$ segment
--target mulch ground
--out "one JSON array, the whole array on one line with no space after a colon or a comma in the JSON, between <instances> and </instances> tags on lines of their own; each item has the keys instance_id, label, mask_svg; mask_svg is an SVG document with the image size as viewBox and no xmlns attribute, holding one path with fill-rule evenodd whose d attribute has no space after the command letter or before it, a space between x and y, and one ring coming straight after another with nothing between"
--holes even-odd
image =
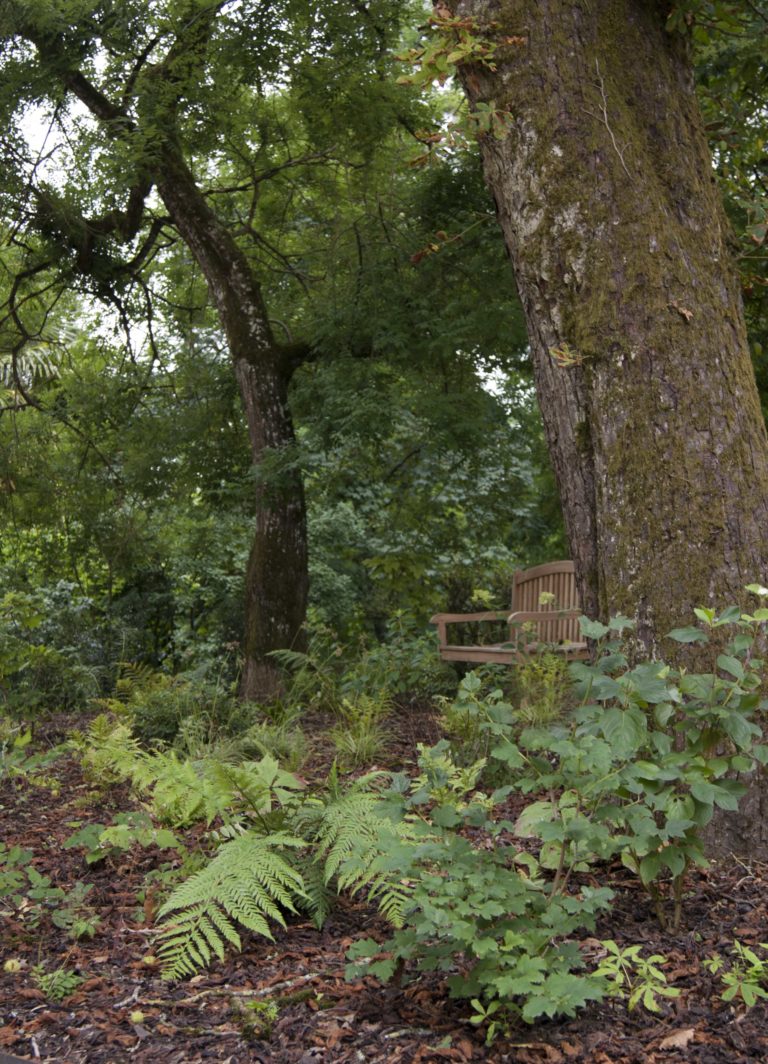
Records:
<instances>
[{"instance_id":1,"label":"mulch ground","mask_svg":"<svg viewBox=\"0 0 768 1064\"><path fill-rule=\"evenodd\" d=\"M316 1062L508 1061L523 1064L634 1064L689 1061L710 1064L768 1061L768 1018L762 1002L749 1011L721 1001L722 986L701 964L712 953L728 954L735 939L752 946L768 939L766 867L722 864L692 878L680 932L662 933L644 895L618 866L609 881L618 894L610 916L603 920L595 937L642 945L644 953L663 953L668 980L683 991L678 999L663 1001L657 1015L613 1001L588 1008L575 1019L520 1027L487 1048L481 1033L467 1023L468 1004L449 1000L440 979L421 977L399 988L383 987L371 978L349 983L344 980L345 951L356 938L387 933L370 907L343 898L322 932L300 919L276 932L274 942L246 937L243 952L183 983L168 984L145 961L155 935L137 898L147 872L169 858L165 852L145 850L87 868L82 850L61 848L73 821L106 823L114 813L137 807L124 787L95 794L72 758L64 758L47 770L57 783L34 787L26 779L6 780L0 787L0 841L33 850L35 868L65 890L80 879L94 886L87 899L100 916L100 927L92 940L75 943L44 917L0 905L0 965L11 958L23 962L20 972L0 972L0 1062L12 1058L95 1064L124 1062L309 1064ZM435 723L420 707L401 711L387 764L395 768L412 758L415 742L436 739ZM85 977L77 992L55 1005L35 985L29 970L38 963L50 970L63 965ZM253 1029L251 1002L276 1002L279 1012L268 1036Z\"/></svg>"}]
</instances>

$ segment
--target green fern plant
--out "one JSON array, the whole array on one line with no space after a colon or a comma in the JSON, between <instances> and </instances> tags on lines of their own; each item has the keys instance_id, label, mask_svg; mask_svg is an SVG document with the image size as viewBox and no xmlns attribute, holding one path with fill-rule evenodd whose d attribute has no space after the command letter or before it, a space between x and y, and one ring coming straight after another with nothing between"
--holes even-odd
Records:
<instances>
[{"instance_id":1,"label":"green fern plant","mask_svg":"<svg viewBox=\"0 0 768 1064\"><path fill-rule=\"evenodd\" d=\"M270 654L290 675L287 698L290 705L334 710L337 706L339 698L338 685L338 657L341 649L334 645L330 649L317 638L311 641L308 653L287 649L273 650Z\"/></svg>"},{"instance_id":2,"label":"green fern plant","mask_svg":"<svg viewBox=\"0 0 768 1064\"><path fill-rule=\"evenodd\" d=\"M327 886L335 881L337 891L364 892L368 900L376 903L383 916L396 927L401 926L409 900L409 887L399 874L399 865L395 856L403 843L414 838L415 826L400 817L376 789L387 774L379 772L370 773L354 782L346 791L341 790L335 766L329 778L328 794L319 811L315 822L307 833L315 845L315 862L322 864L323 882Z\"/></svg>"},{"instance_id":3,"label":"green fern plant","mask_svg":"<svg viewBox=\"0 0 768 1064\"><path fill-rule=\"evenodd\" d=\"M305 841L282 832L261 837L251 830L224 844L212 861L173 892L157 914L161 919L173 915L172 921L164 927L159 938L158 956L163 966L163 978L178 979L208 965L214 956L224 960L226 943L240 949L241 942L236 923L268 938L272 938L269 919L285 927L284 910L296 913L298 905L306 900L303 877L281 851L305 848Z\"/></svg>"}]
</instances>

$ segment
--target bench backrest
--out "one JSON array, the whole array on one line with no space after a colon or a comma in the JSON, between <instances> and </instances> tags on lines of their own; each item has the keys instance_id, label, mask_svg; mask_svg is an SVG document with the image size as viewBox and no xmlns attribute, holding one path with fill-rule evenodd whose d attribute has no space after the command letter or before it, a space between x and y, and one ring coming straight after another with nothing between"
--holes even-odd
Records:
<instances>
[{"instance_id":1,"label":"bench backrest","mask_svg":"<svg viewBox=\"0 0 768 1064\"><path fill-rule=\"evenodd\" d=\"M558 611L580 609L575 579L574 565L573 561L557 561L540 565L524 571L519 571L513 576L512 612L553 612L553 620L537 622L537 637L547 643L559 643L567 641L575 643L583 642L578 619L557 617ZM543 592L554 594L554 601L549 604L540 604L540 597Z\"/></svg>"}]
</instances>

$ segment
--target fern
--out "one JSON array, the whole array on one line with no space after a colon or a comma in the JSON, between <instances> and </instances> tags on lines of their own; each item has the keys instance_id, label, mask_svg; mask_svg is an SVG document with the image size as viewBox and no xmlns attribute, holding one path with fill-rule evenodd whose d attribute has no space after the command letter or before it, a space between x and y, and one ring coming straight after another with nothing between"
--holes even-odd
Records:
<instances>
[{"instance_id":1,"label":"fern","mask_svg":"<svg viewBox=\"0 0 768 1064\"><path fill-rule=\"evenodd\" d=\"M375 902L383 916L396 927L401 927L409 904L410 889L401 871L407 859L403 844L414 835L414 828L406 821L391 819L379 794L369 789L383 774L371 773L357 781L346 794L334 793L333 778L330 799L322 807L313 834L313 840L317 848L315 860L323 864L323 881L327 885L335 878L338 891L347 890L352 893L365 892L369 901Z\"/></svg>"},{"instance_id":2,"label":"fern","mask_svg":"<svg viewBox=\"0 0 768 1064\"><path fill-rule=\"evenodd\" d=\"M175 913L173 921L162 930L159 940L158 954L163 966L163 977L169 979L181 978L208 964L214 956L223 960L226 942L240 949L241 942L235 923L271 939L269 919L285 926L283 911L297 912L295 903L307 901L301 873L277 851L284 848L304 848L305 842L283 832L261 837L253 832L247 832L223 845L211 863L175 890L158 914L161 919Z\"/></svg>"},{"instance_id":3,"label":"fern","mask_svg":"<svg viewBox=\"0 0 768 1064\"><path fill-rule=\"evenodd\" d=\"M310 849L298 855L298 865L302 875L306 897L302 905L303 910L308 914L317 929L321 929L333 908L337 892L326 880L323 867L316 859Z\"/></svg>"},{"instance_id":4,"label":"fern","mask_svg":"<svg viewBox=\"0 0 768 1064\"><path fill-rule=\"evenodd\" d=\"M146 663L140 663L120 661L117 666L118 672L115 682L115 699L123 703L127 704L134 700L141 692L169 685L169 678L158 672Z\"/></svg>"},{"instance_id":5,"label":"fern","mask_svg":"<svg viewBox=\"0 0 768 1064\"><path fill-rule=\"evenodd\" d=\"M130 727L123 723L117 723L105 714L101 714L93 720L85 737L74 742L82 751L82 763L88 774L101 783L132 779L137 767L147 756L140 748L136 739L132 736Z\"/></svg>"}]
</instances>

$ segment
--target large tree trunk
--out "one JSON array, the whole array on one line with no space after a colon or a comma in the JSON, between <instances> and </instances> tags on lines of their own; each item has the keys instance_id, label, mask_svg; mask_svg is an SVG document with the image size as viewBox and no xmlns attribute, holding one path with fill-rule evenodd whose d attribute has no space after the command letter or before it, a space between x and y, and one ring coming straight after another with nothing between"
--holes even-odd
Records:
<instances>
[{"instance_id":1,"label":"large tree trunk","mask_svg":"<svg viewBox=\"0 0 768 1064\"><path fill-rule=\"evenodd\" d=\"M211 210L179 152L170 147L162 153L157 182L158 191L177 228L205 276L227 340L246 415L253 461L256 468L256 526L246 574L246 605L243 670L240 685L240 697L258 701L268 700L280 691L280 670L270 651L303 647L308 585L308 571L305 505L302 478L293 468L265 482L259 475L259 467L267 452L280 450L294 443L294 433L287 402L290 367L288 358L274 340L259 288L245 255Z\"/></svg>"},{"instance_id":2,"label":"large tree trunk","mask_svg":"<svg viewBox=\"0 0 768 1064\"><path fill-rule=\"evenodd\" d=\"M493 193L527 319L538 394L584 607L589 614L602 617L620 611L636 618L638 639L653 654L667 630L690 621L693 606L742 601L746 582L766 579L768 555L768 447L747 345L739 287L727 245L727 229L700 120L685 39L665 32L666 4L646 0L458 0L457 14L475 19L480 33L496 39L520 37L523 43L503 42L495 58L497 71L475 65L462 71L470 103L491 102L511 116L506 138L481 137L486 180ZM721 841L722 847L766 849L766 817Z\"/></svg>"}]
</instances>

